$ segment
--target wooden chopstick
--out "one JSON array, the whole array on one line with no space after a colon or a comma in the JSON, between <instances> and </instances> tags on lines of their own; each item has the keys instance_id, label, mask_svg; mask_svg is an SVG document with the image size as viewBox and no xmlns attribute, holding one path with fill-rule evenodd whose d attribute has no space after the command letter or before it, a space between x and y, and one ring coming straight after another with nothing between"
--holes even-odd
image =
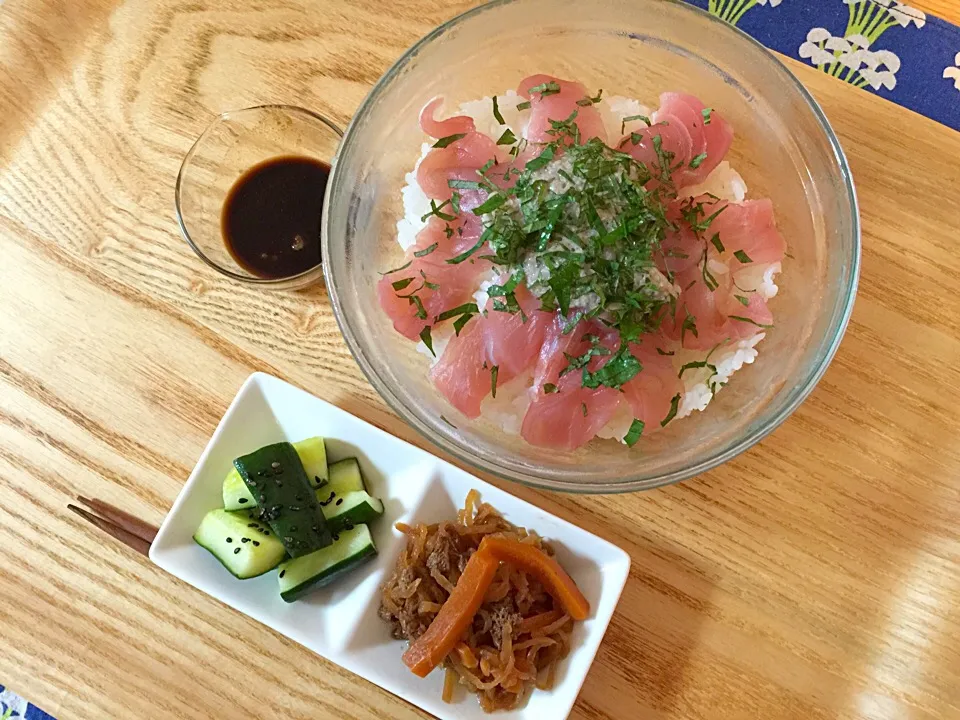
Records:
<instances>
[{"instance_id":1,"label":"wooden chopstick","mask_svg":"<svg viewBox=\"0 0 960 720\"><path fill-rule=\"evenodd\" d=\"M147 542L152 543L158 532L157 528L133 516L128 513L98 499L88 499L82 496L78 496L78 501L103 517L125 530L141 538Z\"/></svg>"},{"instance_id":2,"label":"wooden chopstick","mask_svg":"<svg viewBox=\"0 0 960 720\"><path fill-rule=\"evenodd\" d=\"M73 504L68 504L67 508L100 529L143 555L147 556L152 542L156 536L158 529L139 519L109 504L99 500L79 497L78 501L100 514L101 517Z\"/></svg>"}]
</instances>

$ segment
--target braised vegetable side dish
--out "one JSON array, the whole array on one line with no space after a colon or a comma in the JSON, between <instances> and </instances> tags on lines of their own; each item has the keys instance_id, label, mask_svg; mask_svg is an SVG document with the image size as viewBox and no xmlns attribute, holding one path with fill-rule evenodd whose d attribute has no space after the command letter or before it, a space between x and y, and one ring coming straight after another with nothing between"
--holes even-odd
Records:
<instances>
[{"instance_id":1,"label":"braised vegetable side dish","mask_svg":"<svg viewBox=\"0 0 960 720\"><path fill-rule=\"evenodd\" d=\"M476 693L485 712L521 706L531 688L551 689L558 664L570 651L574 623L588 618L590 605L554 557L553 548L533 531L510 524L489 504L480 502L478 493L472 490L454 520L431 525L396 525L408 537L392 575L384 585L379 616L391 625L394 638L411 641L402 661L417 675L423 677L439 665L445 670L443 697L449 703L458 684Z\"/></svg>"}]
</instances>

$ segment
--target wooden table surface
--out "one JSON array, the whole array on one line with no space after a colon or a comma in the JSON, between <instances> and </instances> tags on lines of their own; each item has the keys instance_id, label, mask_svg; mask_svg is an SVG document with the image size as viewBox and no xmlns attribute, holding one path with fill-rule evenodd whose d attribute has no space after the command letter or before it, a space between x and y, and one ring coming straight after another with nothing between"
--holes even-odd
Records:
<instances>
[{"instance_id":1,"label":"wooden table surface","mask_svg":"<svg viewBox=\"0 0 960 720\"><path fill-rule=\"evenodd\" d=\"M417 718L423 713L170 577L64 511L73 495L99 496L159 524L240 383L253 369L275 373L420 446L431 447L385 407L356 366L338 332L323 288L269 295L218 278L191 254L175 227L171 194L180 159L214 113L267 100L307 105L345 124L378 75L414 40L470 2L333 0L7 0L0 8L0 672L0 681L59 718ZM821 102L843 142L856 176L863 215L863 269L859 299L841 351L812 397L772 436L736 460L697 479L656 491L620 497L572 497L510 487L511 491L616 543L631 553L634 566L619 607L572 718L960 718L960 440L960 134L790 60L790 66ZM910 1L960 22L955 0Z\"/></svg>"}]
</instances>

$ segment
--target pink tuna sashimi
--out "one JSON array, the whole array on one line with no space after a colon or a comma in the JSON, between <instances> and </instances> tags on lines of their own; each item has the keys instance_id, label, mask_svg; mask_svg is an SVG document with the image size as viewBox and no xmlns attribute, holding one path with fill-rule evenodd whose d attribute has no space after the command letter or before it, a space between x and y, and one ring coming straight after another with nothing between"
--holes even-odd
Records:
<instances>
[{"instance_id":1,"label":"pink tuna sashimi","mask_svg":"<svg viewBox=\"0 0 960 720\"><path fill-rule=\"evenodd\" d=\"M707 232L711 236L717 233L725 249L724 259L728 258L727 253L732 254L741 251L754 263L769 263L782 261L786 248L786 242L777 229L772 202L768 199L747 200L737 204L702 196L696 200L704 202L704 213L707 217L723 207L723 211L713 220ZM743 265L735 259L728 261L733 271L741 269Z\"/></svg>"},{"instance_id":2,"label":"pink tuna sashimi","mask_svg":"<svg viewBox=\"0 0 960 720\"><path fill-rule=\"evenodd\" d=\"M431 371L430 376L435 385L451 404L470 419L480 416L482 400L492 391L492 371L497 366L497 385L506 383L532 366L543 343L544 335L553 315L539 310L540 302L521 285L514 293L527 318L525 323L522 315L494 310L492 301L488 303L485 314L472 318L459 336L452 338L440 359Z\"/></svg>"},{"instance_id":3,"label":"pink tuna sashimi","mask_svg":"<svg viewBox=\"0 0 960 720\"><path fill-rule=\"evenodd\" d=\"M438 200L450 200L453 191L447 181L454 180L478 181L477 171L491 160L499 160L501 153L492 139L476 131L473 119L467 116L455 116L439 122L434 116L444 99L437 97L423 107L420 116L420 126L425 133L436 138L464 135L441 148L432 148L421 162L417 170L417 182L428 197ZM481 205L487 193L475 190L461 190L461 209L468 210Z\"/></svg>"},{"instance_id":4,"label":"pink tuna sashimi","mask_svg":"<svg viewBox=\"0 0 960 720\"><path fill-rule=\"evenodd\" d=\"M432 323L435 317L444 311L469 302L477 283L477 276L491 268L489 261L472 258L456 265L445 262L474 246L479 238L481 228L478 218L465 215L449 224L453 232L449 239L446 235L447 224L435 217L431 217L426 227L418 234L416 244L407 250L405 261L411 265L384 276L378 283L377 290L381 306L399 333L412 340L417 340L424 327ZM419 259L414 253L426 251L436 243L437 248ZM415 293L425 309L422 313L414 300L409 296ZM411 281L398 289L393 283L405 283Z\"/></svg>"},{"instance_id":5,"label":"pink tuna sashimi","mask_svg":"<svg viewBox=\"0 0 960 720\"><path fill-rule=\"evenodd\" d=\"M657 352L657 348L664 351L667 344L662 337L651 335L643 335L639 343L631 343L631 353L639 360L643 367L640 373L623 386L623 400L629 404L634 418L644 422L643 435L648 435L661 429L661 423L668 414L675 396L682 392L683 386L681 381L670 357Z\"/></svg>"},{"instance_id":6,"label":"pink tuna sashimi","mask_svg":"<svg viewBox=\"0 0 960 720\"><path fill-rule=\"evenodd\" d=\"M717 274L714 278L718 286L712 290L704 282L701 267L694 267L677 276L676 281L684 289L676 303L676 315L664 320L662 329L665 336L682 342L682 347L689 349L708 350L728 341L735 341L754 335L759 326L772 324L772 315L767 307L765 300L755 293L742 292L733 285L730 273ZM744 306L737 297L747 298L748 305Z\"/></svg>"},{"instance_id":7,"label":"pink tuna sashimi","mask_svg":"<svg viewBox=\"0 0 960 720\"><path fill-rule=\"evenodd\" d=\"M733 128L717 111L708 110L705 105L694 96L680 93L663 93L660 97L661 105L655 116L657 121L665 121L682 125L690 135L692 143L690 154L683 166L676 179L678 187L696 184L704 181L723 159L728 151L733 139ZM690 162L701 155L705 155L696 168L690 168Z\"/></svg>"},{"instance_id":8,"label":"pink tuna sashimi","mask_svg":"<svg viewBox=\"0 0 960 720\"><path fill-rule=\"evenodd\" d=\"M573 450L589 442L609 421L620 401L621 395L618 390L603 386L593 389L582 387L582 371L576 370L559 376L569 363L567 356L580 356L589 349L591 343L583 338L590 333L600 336L600 344L613 352L619 345L618 333L595 323L583 321L572 331L564 336L562 329L567 320L557 314L548 328L536 367L533 390L535 397L522 420L521 435L531 444L542 447ZM609 356L594 357L588 366L591 371L597 371L608 360ZM548 393L544 389L545 384L556 385L557 391Z\"/></svg>"},{"instance_id":9,"label":"pink tuna sashimi","mask_svg":"<svg viewBox=\"0 0 960 720\"><path fill-rule=\"evenodd\" d=\"M556 135L550 134L551 127L550 120L563 121L576 112L575 123L579 130L581 144L596 136L607 143L606 132L600 114L592 104L583 106L576 103L589 96L583 85L576 82L563 80L544 74L536 74L524 79L518 87L518 93L529 100L531 104L529 120L523 135L531 143L550 143L557 139ZM553 82L559 87L560 92L543 95L539 92L531 93L529 89Z\"/></svg>"},{"instance_id":10,"label":"pink tuna sashimi","mask_svg":"<svg viewBox=\"0 0 960 720\"><path fill-rule=\"evenodd\" d=\"M668 229L660 246L661 252L657 263L660 270L673 273L680 273L702 262L704 247L704 239L698 236L688 223L679 220L676 229Z\"/></svg>"},{"instance_id":11,"label":"pink tuna sashimi","mask_svg":"<svg viewBox=\"0 0 960 720\"><path fill-rule=\"evenodd\" d=\"M498 160L498 150L494 141L484 134L476 132L471 132L443 148L433 148L422 160L417 170L417 181L423 191L428 197L438 200L450 200L453 191L447 181L454 180L478 181L478 170L492 160ZM483 200L482 193L459 191L463 200L460 205L465 211L481 204Z\"/></svg>"},{"instance_id":12,"label":"pink tuna sashimi","mask_svg":"<svg viewBox=\"0 0 960 720\"><path fill-rule=\"evenodd\" d=\"M443 104L443 97L437 96L429 102L422 108L419 118L419 124L424 133L438 139L456 134L472 133L476 131L474 120L469 116L454 116L441 121L435 119L435 115Z\"/></svg>"},{"instance_id":13,"label":"pink tuna sashimi","mask_svg":"<svg viewBox=\"0 0 960 720\"><path fill-rule=\"evenodd\" d=\"M663 154L669 153L672 183L678 188L702 182L724 158L732 142L733 128L715 111L709 111L710 122L706 125L703 111L707 108L694 96L676 93L663 93L661 97L661 106L654 115L655 124L628 135L620 141L619 148L644 164L656 176L661 175L663 162L655 146L654 138L660 136L660 149Z\"/></svg>"}]
</instances>

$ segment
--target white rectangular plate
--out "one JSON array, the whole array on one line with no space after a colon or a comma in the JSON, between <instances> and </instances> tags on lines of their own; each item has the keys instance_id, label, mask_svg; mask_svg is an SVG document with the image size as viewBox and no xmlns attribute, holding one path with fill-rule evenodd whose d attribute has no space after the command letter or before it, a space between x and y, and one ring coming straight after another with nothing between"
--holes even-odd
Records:
<instances>
[{"instance_id":1,"label":"white rectangular plate","mask_svg":"<svg viewBox=\"0 0 960 720\"><path fill-rule=\"evenodd\" d=\"M151 560L166 571L332 661L440 718L475 719L486 718L473 695L461 690L452 704L441 702L443 672L435 671L425 679L416 678L400 661L406 644L391 638L388 626L377 616L381 585L406 540L393 526L398 520L410 524L453 519L471 487L515 524L536 530L555 546L558 559L591 603L591 617L576 626L571 653L559 668L556 686L550 691L533 691L524 709L495 715L498 719L566 718L576 699L618 601L629 571L630 557L616 546L514 497L448 463L272 376L256 372L243 384L164 521L150 551ZM329 461L357 455L370 493L383 499L386 514L371 527L379 553L377 559L331 585L289 605L280 599L275 571L245 582L235 579L205 550L193 542L192 536L206 512L222 506L221 486L234 458L272 442L300 440L317 434L326 438Z\"/></svg>"}]
</instances>

